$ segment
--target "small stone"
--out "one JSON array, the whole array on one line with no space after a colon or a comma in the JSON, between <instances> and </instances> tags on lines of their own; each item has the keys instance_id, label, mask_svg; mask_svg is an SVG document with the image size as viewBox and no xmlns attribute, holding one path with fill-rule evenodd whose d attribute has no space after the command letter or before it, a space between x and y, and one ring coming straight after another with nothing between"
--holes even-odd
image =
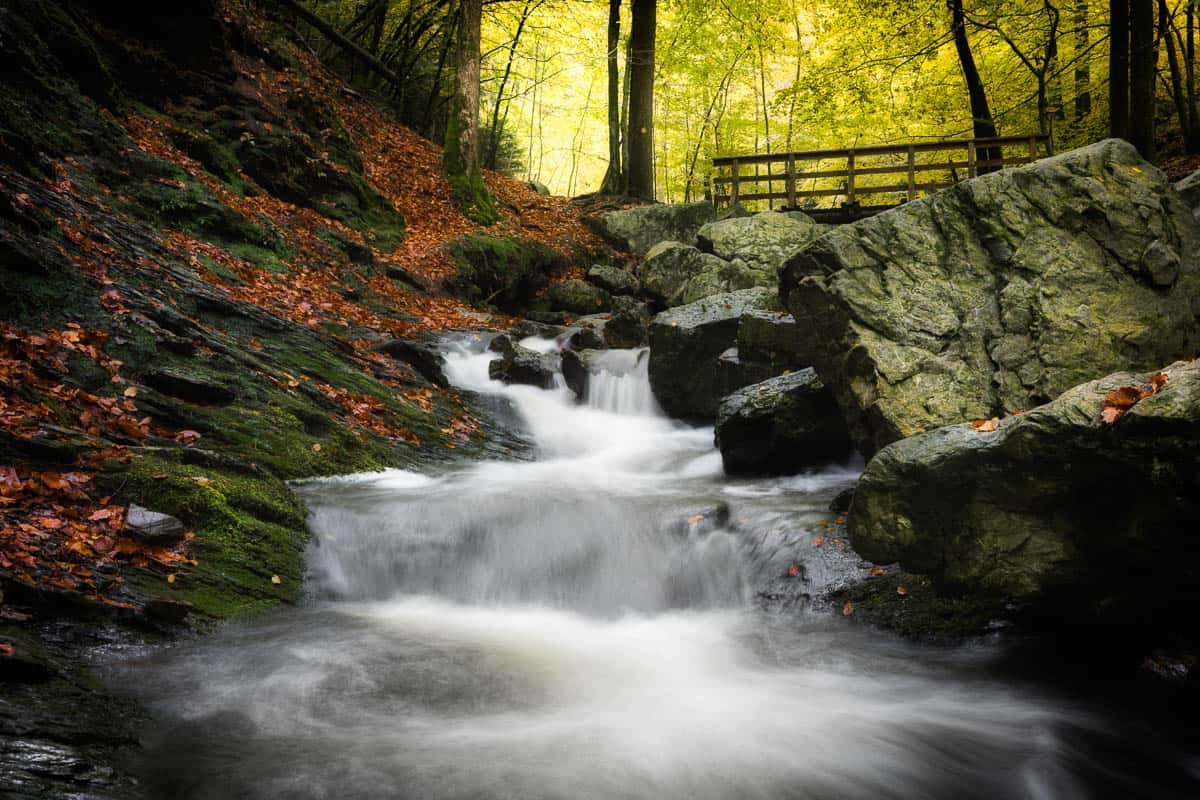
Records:
<instances>
[{"instance_id":1,"label":"small stone","mask_svg":"<svg viewBox=\"0 0 1200 800\"><path fill-rule=\"evenodd\" d=\"M148 544L158 545L176 542L184 538L185 532L183 523L178 518L159 512L153 511L132 503L128 509L125 522L125 532L137 539Z\"/></svg>"}]
</instances>

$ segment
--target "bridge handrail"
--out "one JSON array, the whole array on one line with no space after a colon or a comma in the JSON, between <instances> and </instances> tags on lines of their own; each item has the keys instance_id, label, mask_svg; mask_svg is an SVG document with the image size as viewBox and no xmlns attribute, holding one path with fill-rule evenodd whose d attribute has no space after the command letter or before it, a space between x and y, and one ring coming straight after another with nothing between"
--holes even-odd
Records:
<instances>
[{"instance_id":1,"label":"bridge handrail","mask_svg":"<svg viewBox=\"0 0 1200 800\"><path fill-rule=\"evenodd\" d=\"M1039 151L1052 154L1051 136L1044 134L1008 136L803 151L716 156L712 160L713 170L710 193L715 205L725 202L732 205L740 201L765 200L774 208L774 200L786 201L786 207L795 208L797 198L835 197L844 196L843 207L860 208L857 195L902 194L910 201L917 193L947 188L964 179L972 178L993 168L1029 163L1039 158ZM921 163L916 161L916 154L965 149L965 159ZM897 184L855 185L857 176L903 174L907 179ZM826 160L843 159L846 165L844 169L797 171L797 163ZM866 167L856 165L856 158L906 155L905 163ZM797 181L846 178L841 187L799 189ZM929 180L923 183L917 183L918 172L948 171L950 180ZM742 192L742 184L757 185L765 182L767 191ZM1023 147L1020 155L1004 157L1003 148ZM772 191L775 180L785 182L785 192ZM755 166L755 173L741 173L742 166ZM773 164L785 164L784 172L772 171ZM758 174L758 167L767 165L766 174ZM866 209L881 210L887 206L870 206ZM728 193L719 193L718 188L728 186Z\"/></svg>"}]
</instances>

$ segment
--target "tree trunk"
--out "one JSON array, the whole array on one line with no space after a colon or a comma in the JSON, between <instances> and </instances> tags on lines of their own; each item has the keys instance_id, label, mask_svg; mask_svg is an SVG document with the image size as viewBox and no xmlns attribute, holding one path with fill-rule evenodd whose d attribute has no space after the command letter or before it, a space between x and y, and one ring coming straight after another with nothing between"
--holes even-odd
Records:
<instances>
[{"instance_id":1,"label":"tree trunk","mask_svg":"<svg viewBox=\"0 0 1200 800\"><path fill-rule=\"evenodd\" d=\"M1186 44L1184 48L1185 56L1186 95L1190 130L1200 139L1200 111L1198 113L1195 89L1195 5L1189 1L1186 5L1185 23L1186 27ZM1196 141L1195 146L1200 148L1200 141ZM1194 152L1189 146L1189 152Z\"/></svg>"},{"instance_id":2,"label":"tree trunk","mask_svg":"<svg viewBox=\"0 0 1200 800\"><path fill-rule=\"evenodd\" d=\"M495 170L497 161L500 133L500 111L503 101L503 94L511 74L516 52L521 35L531 12L534 8L534 0L526 0L514 37L510 45L505 70L499 85L492 113L490 132L489 150L486 163L489 168Z\"/></svg>"},{"instance_id":3,"label":"tree trunk","mask_svg":"<svg viewBox=\"0 0 1200 800\"><path fill-rule=\"evenodd\" d=\"M656 0L633 0L631 19L631 62L628 67L630 75L630 105L628 130L629 148L628 173L629 193L633 196L649 200L654 199L654 148L654 55L656 24Z\"/></svg>"},{"instance_id":4,"label":"tree trunk","mask_svg":"<svg viewBox=\"0 0 1200 800\"><path fill-rule=\"evenodd\" d=\"M1129 0L1110 0L1109 98L1110 112L1110 135L1116 138L1130 139L1129 75L1130 61Z\"/></svg>"},{"instance_id":5,"label":"tree trunk","mask_svg":"<svg viewBox=\"0 0 1200 800\"><path fill-rule=\"evenodd\" d=\"M442 34L444 39L438 63L431 85L429 94L424 113L424 126L428 135L432 138L435 128L435 108L440 105L442 77L449 54L455 41L456 27L458 16L454 10L453 3L446 10L445 27Z\"/></svg>"},{"instance_id":6,"label":"tree trunk","mask_svg":"<svg viewBox=\"0 0 1200 800\"><path fill-rule=\"evenodd\" d=\"M1166 0L1158 0L1159 28L1159 36L1165 43L1167 51L1172 99L1176 108L1187 151L1192 152L1195 135L1191 127L1185 95L1184 80L1175 46L1173 26Z\"/></svg>"},{"instance_id":7,"label":"tree trunk","mask_svg":"<svg viewBox=\"0 0 1200 800\"><path fill-rule=\"evenodd\" d=\"M479 148L480 49L482 0L461 0L456 60L455 99L447 127L443 166L455 196L467 217L481 224L491 224L499 218L480 171Z\"/></svg>"},{"instance_id":8,"label":"tree trunk","mask_svg":"<svg viewBox=\"0 0 1200 800\"><path fill-rule=\"evenodd\" d=\"M1092 109L1092 102L1090 82L1090 63L1086 55L1089 44L1089 31L1088 27L1089 11L1088 0L1076 0L1074 11L1075 38L1075 53L1074 87L1075 95L1074 106L1075 120L1080 120L1090 114Z\"/></svg>"},{"instance_id":9,"label":"tree trunk","mask_svg":"<svg viewBox=\"0 0 1200 800\"><path fill-rule=\"evenodd\" d=\"M1154 160L1156 65L1156 35L1154 23L1154 0L1131 0L1129 21L1130 41L1130 141L1147 160Z\"/></svg>"},{"instance_id":10,"label":"tree trunk","mask_svg":"<svg viewBox=\"0 0 1200 800\"><path fill-rule=\"evenodd\" d=\"M978 71L970 46L965 24L965 17L962 0L947 0L947 5L951 11L952 32L959 61L967 85L973 126L973 137L978 138L988 138L997 136L997 132L990 110L984 86ZM1002 155L998 149L985 149L980 156L985 160L999 160ZM982 173L992 171L996 168L990 166L978 170Z\"/></svg>"},{"instance_id":11,"label":"tree trunk","mask_svg":"<svg viewBox=\"0 0 1200 800\"><path fill-rule=\"evenodd\" d=\"M610 0L609 4L607 68L609 163L600 191L605 194L620 194L624 185L621 151L621 99L619 67L620 29L620 12L622 0Z\"/></svg>"}]
</instances>

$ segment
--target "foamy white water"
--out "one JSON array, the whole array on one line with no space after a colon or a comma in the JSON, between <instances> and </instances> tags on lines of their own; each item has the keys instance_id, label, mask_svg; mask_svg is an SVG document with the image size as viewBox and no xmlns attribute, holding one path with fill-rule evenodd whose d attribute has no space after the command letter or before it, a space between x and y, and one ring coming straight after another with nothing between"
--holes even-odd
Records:
<instances>
[{"instance_id":1,"label":"foamy white water","mask_svg":"<svg viewBox=\"0 0 1200 800\"><path fill-rule=\"evenodd\" d=\"M537 462L468 464L438 477L399 470L308 484L313 532L312 603L128 665L122 679L140 686L159 713L144 774L156 796L179 798L1068 798L1145 785L1141 776L1111 767L1087 748L1112 745L1126 735L1098 714L987 674L987 649L930 650L822 613L757 610L757 595L787 585L786 570L834 493L854 482L857 465L835 466L820 473L761 481L725 481L709 429L688 428L661 417L649 389L643 352L618 350L605 356L582 402L560 383L554 390L502 385L487 379L488 354L479 342L450 351L445 368L456 385L509 398L539 448ZM732 504L729 526L711 525L722 498ZM847 561L812 563L807 573L853 568ZM522 344L553 353L555 342L533 339Z\"/></svg>"}]
</instances>

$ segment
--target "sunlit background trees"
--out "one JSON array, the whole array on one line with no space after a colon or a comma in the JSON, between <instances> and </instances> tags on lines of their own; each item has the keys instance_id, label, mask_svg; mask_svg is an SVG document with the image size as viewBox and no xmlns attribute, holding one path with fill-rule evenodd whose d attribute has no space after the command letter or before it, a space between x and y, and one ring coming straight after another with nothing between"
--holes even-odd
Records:
<instances>
[{"instance_id":1,"label":"sunlit background trees","mask_svg":"<svg viewBox=\"0 0 1200 800\"><path fill-rule=\"evenodd\" d=\"M656 12L653 70L652 190L660 201L682 201L704 196L712 155L918 141L978 134L990 124L1002 135L1050 132L1058 151L1101 138L1114 131L1163 157L1200 148L1194 93L1195 9L1192 0L915 0L483 0L479 151L482 165L544 184L557 194L635 191L629 182L645 111L638 108L633 11ZM307 5L387 67L395 82L310 31L312 46L368 91L386 94L403 121L442 142L454 95L456 35L462 0L312 0ZM964 43L979 76L974 98L964 74ZM1118 78L1110 85L1110 57L1118 66ZM989 119L981 119L978 100L984 98Z\"/></svg>"}]
</instances>

